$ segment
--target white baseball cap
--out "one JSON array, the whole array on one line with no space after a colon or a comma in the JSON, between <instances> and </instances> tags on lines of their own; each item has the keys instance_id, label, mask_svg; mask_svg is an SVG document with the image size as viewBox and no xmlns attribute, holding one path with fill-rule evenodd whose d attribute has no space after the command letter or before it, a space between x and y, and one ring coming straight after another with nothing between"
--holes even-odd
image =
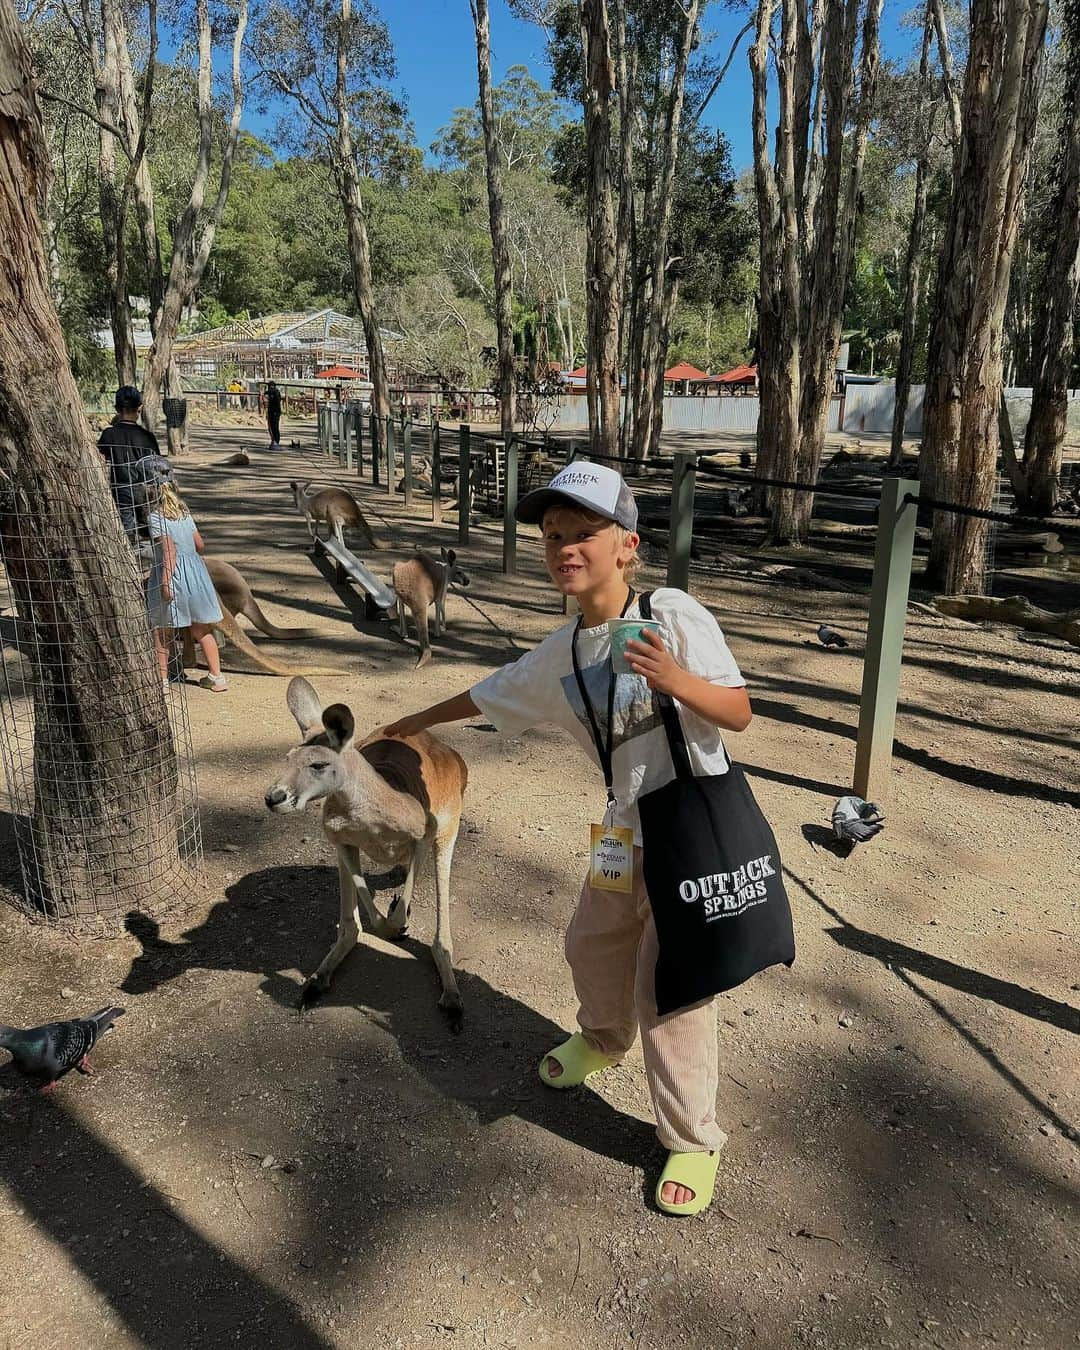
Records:
<instances>
[{"instance_id":1,"label":"white baseball cap","mask_svg":"<svg viewBox=\"0 0 1080 1350\"><path fill-rule=\"evenodd\" d=\"M547 486L530 491L518 503L515 510L515 518L521 523L540 524L549 506L567 502L585 508L614 521L629 531L637 532L638 508L630 489L617 470L585 460L574 460L553 477Z\"/></svg>"}]
</instances>

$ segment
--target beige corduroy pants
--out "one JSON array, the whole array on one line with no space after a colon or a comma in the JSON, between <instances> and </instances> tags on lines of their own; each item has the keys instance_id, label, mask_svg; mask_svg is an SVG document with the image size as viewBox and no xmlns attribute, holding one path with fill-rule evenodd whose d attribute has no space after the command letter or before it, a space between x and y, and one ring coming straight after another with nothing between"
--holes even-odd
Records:
<instances>
[{"instance_id":1,"label":"beige corduroy pants","mask_svg":"<svg viewBox=\"0 0 1080 1350\"><path fill-rule=\"evenodd\" d=\"M712 998L661 1018L657 1013L654 988L657 936L641 871L641 849L635 848L634 886L631 894L619 894L590 887L587 878L566 934L565 951L580 1003L578 1021L587 1042L609 1057L620 1058L630 1049L640 1028L646 1073L661 1143L668 1150L682 1152L714 1151L722 1148L727 1138L715 1119L718 1078L718 1055L715 1003Z\"/></svg>"}]
</instances>

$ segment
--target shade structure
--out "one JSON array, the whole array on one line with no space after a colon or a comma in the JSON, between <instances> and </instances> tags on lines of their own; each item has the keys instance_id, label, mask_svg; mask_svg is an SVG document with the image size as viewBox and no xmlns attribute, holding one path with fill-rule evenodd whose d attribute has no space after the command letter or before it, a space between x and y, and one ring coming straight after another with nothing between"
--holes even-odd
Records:
<instances>
[{"instance_id":1,"label":"shade structure","mask_svg":"<svg viewBox=\"0 0 1080 1350\"><path fill-rule=\"evenodd\" d=\"M351 367L343 365L337 365L318 372L316 378L321 379L341 380L362 378L361 373Z\"/></svg>"},{"instance_id":2,"label":"shade structure","mask_svg":"<svg viewBox=\"0 0 1080 1350\"><path fill-rule=\"evenodd\" d=\"M708 378L707 374L687 362L681 362L664 372L664 380L672 382L689 381L700 381Z\"/></svg>"},{"instance_id":3,"label":"shade structure","mask_svg":"<svg viewBox=\"0 0 1080 1350\"><path fill-rule=\"evenodd\" d=\"M757 374L757 367L752 365L740 365L722 374L711 377L712 381L718 383L741 383L756 380Z\"/></svg>"}]
</instances>

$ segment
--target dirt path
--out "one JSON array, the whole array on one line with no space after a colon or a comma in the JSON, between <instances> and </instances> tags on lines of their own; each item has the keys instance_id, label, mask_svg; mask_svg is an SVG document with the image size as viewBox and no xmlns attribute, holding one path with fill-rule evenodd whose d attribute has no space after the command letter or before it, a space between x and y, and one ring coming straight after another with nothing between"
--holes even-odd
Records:
<instances>
[{"instance_id":1,"label":"dirt path","mask_svg":"<svg viewBox=\"0 0 1080 1350\"><path fill-rule=\"evenodd\" d=\"M1069 1346L1078 1343L1077 1160L1078 813L1077 654L1001 633L912 621L886 832L842 861L822 844L832 802L850 779L865 617L861 598L710 577L694 588L716 611L752 687L756 719L735 747L781 840L796 919L800 956L792 972L770 972L721 1000L721 1122L731 1135L711 1213L692 1221L665 1220L649 1203L659 1163L638 1051L591 1089L556 1095L539 1086L534 1065L575 1013L560 943L586 856L584 826L603 789L567 736L544 729L506 742L475 724L447 733L470 764L471 786L455 868L454 949L467 1013L463 1033L450 1036L436 1011L428 883L403 946L368 939L340 971L327 1004L302 1019L291 1008L300 982L329 945L336 917L336 876L314 816L271 818L260 799L293 735L281 679L237 672L225 697L190 688L207 854L207 892L161 930L145 919L118 940L74 943L1 909L0 1017L24 1024L118 1000L129 1012L96 1055L97 1077L67 1080L51 1100L0 1092L0 1345L7 1347L575 1347L829 1347ZM257 432L204 431L179 476L211 551L237 564L276 623L318 626L318 642L269 646L276 658L342 668L316 685L371 726L468 685L561 622L533 543L522 543L523 573L511 586L498 573L498 534L476 529L470 594L507 638L458 598L447 603L451 630L428 668L314 566L286 490L289 478L332 471L311 452L268 455ZM453 542L454 520L437 532L397 497L358 492L391 550L374 559L383 574L411 544ZM807 641L824 618L857 639L843 654ZM253 451L249 470L221 467L241 443Z\"/></svg>"}]
</instances>

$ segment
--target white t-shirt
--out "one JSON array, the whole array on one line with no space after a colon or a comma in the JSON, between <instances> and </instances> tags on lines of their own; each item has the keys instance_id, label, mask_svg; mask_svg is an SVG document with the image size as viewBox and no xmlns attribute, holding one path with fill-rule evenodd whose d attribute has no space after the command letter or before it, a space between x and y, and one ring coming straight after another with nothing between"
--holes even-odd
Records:
<instances>
[{"instance_id":1,"label":"white t-shirt","mask_svg":"<svg viewBox=\"0 0 1080 1350\"><path fill-rule=\"evenodd\" d=\"M574 672L570 646L577 619L552 632L539 646L487 677L471 689L472 700L499 732L511 736L543 723L556 723L575 738L595 764L600 762ZM636 844L642 842L636 798L669 782L676 775L659 712L644 677L619 674L616 678L612 748L613 788L616 800L611 823L632 828ZM745 683L714 616L681 589L660 589L651 593L652 617L662 624L662 640L678 664L689 672L723 687L742 687ZM607 741L608 690L611 676L609 635L606 624L578 632L577 649L581 672L601 736ZM676 703L696 776L718 775L727 771L728 762L718 728ZM637 598L626 617L640 617Z\"/></svg>"}]
</instances>

